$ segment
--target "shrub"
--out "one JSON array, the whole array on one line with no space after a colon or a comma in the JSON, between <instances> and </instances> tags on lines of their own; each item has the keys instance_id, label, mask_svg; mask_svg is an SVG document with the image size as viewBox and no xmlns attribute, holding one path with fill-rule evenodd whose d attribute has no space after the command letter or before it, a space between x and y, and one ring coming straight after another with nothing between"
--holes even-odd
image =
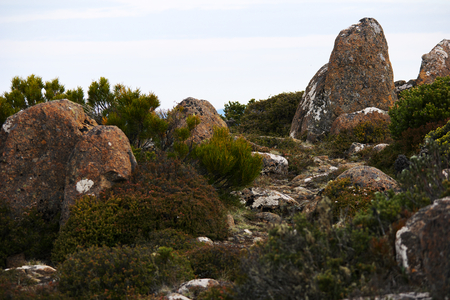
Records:
<instances>
[{"instance_id":1,"label":"shrub","mask_svg":"<svg viewBox=\"0 0 450 300\"><path fill-rule=\"evenodd\" d=\"M394 166L394 164L399 155L405 154L404 150L401 144L397 142L394 142L386 147L381 151L373 154L373 155L368 161L368 165L376 168L380 170L390 176L396 179L396 172Z\"/></svg>"},{"instance_id":2,"label":"shrub","mask_svg":"<svg viewBox=\"0 0 450 300\"><path fill-rule=\"evenodd\" d=\"M234 139L229 133L228 128L216 128L211 139L198 146L195 151L195 155L199 159L200 167L207 171L210 183L216 187L226 189L244 187L251 183L260 173L262 166L262 157L258 155L252 155L250 144L243 138Z\"/></svg>"},{"instance_id":3,"label":"shrub","mask_svg":"<svg viewBox=\"0 0 450 300\"><path fill-rule=\"evenodd\" d=\"M170 228L195 236L207 236L214 239L224 239L228 233L226 222L225 210L213 188L189 166L185 166L177 160L168 159L161 156L156 160L140 164L127 182L117 184L109 190L101 194L99 198L86 196L78 200L76 204L72 206L69 218L55 243L53 258L57 261L62 261L69 254L74 252L77 247L88 247L94 245L100 245L114 246L120 244L133 244L147 240L152 231Z\"/></svg>"},{"instance_id":4,"label":"shrub","mask_svg":"<svg viewBox=\"0 0 450 300\"><path fill-rule=\"evenodd\" d=\"M58 222L60 216L56 216L54 220L45 220L42 213L38 212L36 208L26 209L21 218L13 219L9 206L3 199L0 199L0 245L0 269L6 266L6 257L23 252L28 257L32 257L38 259L48 259L52 250L53 242L56 238L59 228Z\"/></svg>"},{"instance_id":5,"label":"shrub","mask_svg":"<svg viewBox=\"0 0 450 300\"><path fill-rule=\"evenodd\" d=\"M144 245L152 249L156 249L160 247L169 247L175 250L180 251L187 251L199 246L201 243L196 241L192 236L181 231L170 228L165 229L153 231L149 233L145 240Z\"/></svg>"},{"instance_id":6,"label":"shrub","mask_svg":"<svg viewBox=\"0 0 450 300\"><path fill-rule=\"evenodd\" d=\"M105 247L92 247L75 253L60 265L58 269L60 290L70 296L79 298L92 299L128 299L130 295L143 295L157 291L163 286L172 287L184 281L193 279L193 273L188 261L170 248L160 247L154 254L149 248L141 247L115 247L111 248Z\"/></svg>"},{"instance_id":7,"label":"shrub","mask_svg":"<svg viewBox=\"0 0 450 300\"><path fill-rule=\"evenodd\" d=\"M231 101L226 104L225 103L224 109L225 119L230 121L232 120L234 121L233 126L239 126L241 122L241 119L244 113L247 106L236 101L234 102Z\"/></svg>"},{"instance_id":8,"label":"shrub","mask_svg":"<svg viewBox=\"0 0 450 300\"><path fill-rule=\"evenodd\" d=\"M366 231L349 227L321 229L316 225L307 221L303 215L299 214L295 221L295 228L284 226L275 227L269 233L269 238L267 242L251 250L248 255L243 261L242 269L244 277L235 288L236 299L267 299L267 294L272 299L341 299L357 288L366 289L366 293L370 291L369 280L380 264L370 259L372 246L370 242L372 238Z\"/></svg>"},{"instance_id":9,"label":"shrub","mask_svg":"<svg viewBox=\"0 0 450 300\"><path fill-rule=\"evenodd\" d=\"M289 135L291 124L296 111L304 92L300 92L282 93L281 94L271 97L266 100L254 101L254 98L248 103L243 115L241 118L240 132L264 135L286 136Z\"/></svg>"},{"instance_id":10,"label":"shrub","mask_svg":"<svg viewBox=\"0 0 450 300\"><path fill-rule=\"evenodd\" d=\"M324 191L324 195L330 198L332 205L332 212L334 221L344 218L353 218L358 211L367 211L371 204L371 202L374 197L375 190L370 188L364 188L351 184L350 178L345 178L341 179L337 179L328 183Z\"/></svg>"},{"instance_id":11,"label":"shrub","mask_svg":"<svg viewBox=\"0 0 450 300\"><path fill-rule=\"evenodd\" d=\"M240 274L239 268L240 262L240 250L232 246L222 245L204 245L204 246L193 249L187 253L187 255L194 271L194 274L200 278L211 278L219 280L235 281Z\"/></svg>"},{"instance_id":12,"label":"shrub","mask_svg":"<svg viewBox=\"0 0 450 300\"><path fill-rule=\"evenodd\" d=\"M450 76L438 78L431 84L424 84L405 91L401 95L401 99L395 103L393 107L388 111L391 118L391 123L390 128L393 138L400 139L402 133L409 128L417 128L430 122L436 122L444 120L450 117Z\"/></svg>"}]
</instances>

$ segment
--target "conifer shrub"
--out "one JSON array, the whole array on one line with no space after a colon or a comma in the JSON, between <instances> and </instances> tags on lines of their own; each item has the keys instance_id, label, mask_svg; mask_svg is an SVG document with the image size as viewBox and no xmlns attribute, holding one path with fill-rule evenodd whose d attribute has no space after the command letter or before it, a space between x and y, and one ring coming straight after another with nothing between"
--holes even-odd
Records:
<instances>
[{"instance_id":1,"label":"conifer shrub","mask_svg":"<svg viewBox=\"0 0 450 300\"><path fill-rule=\"evenodd\" d=\"M417 128L428 123L442 121L450 117L450 76L437 78L432 84L424 84L405 91L401 94L401 98L394 105L389 111L391 122L390 128L391 134L394 139L400 139L403 132L409 128Z\"/></svg>"},{"instance_id":2,"label":"conifer shrub","mask_svg":"<svg viewBox=\"0 0 450 300\"><path fill-rule=\"evenodd\" d=\"M143 243L145 246L153 249L157 249L160 247L169 247L177 251L188 251L200 246L201 242L196 241L194 237L182 231L171 228L167 228L167 229L152 231L145 237L145 241Z\"/></svg>"},{"instance_id":3,"label":"conifer shrub","mask_svg":"<svg viewBox=\"0 0 450 300\"><path fill-rule=\"evenodd\" d=\"M235 281L240 274L239 268L240 264L240 250L236 247L224 245L203 245L205 246L194 248L186 254L190 261L195 275L199 278L211 278L219 280Z\"/></svg>"},{"instance_id":4,"label":"conifer shrub","mask_svg":"<svg viewBox=\"0 0 450 300\"><path fill-rule=\"evenodd\" d=\"M105 245L111 247L120 244L134 244L138 242L145 242L153 231L171 228L195 236L207 236L213 239L222 239L226 237L228 232L224 207L221 203L216 192L192 167L184 165L179 161L160 156L154 161L150 161L140 164L132 175L129 181L117 184L100 195L100 197L86 196L78 200L76 204L72 206L69 219L62 229L54 247L53 259L57 261L63 261L67 255L72 253L79 247L86 248L94 245L98 246Z\"/></svg>"},{"instance_id":5,"label":"conifer shrub","mask_svg":"<svg viewBox=\"0 0 450 300\"><path fill-rule=\"evenodd\" d=\"M262 166L262 157L259 155L252 155L251 146L245 139L241 138L234 139L230 134L227 128L215 128L213 135L208 141L204 142L195 149L195 154L199 161L201 169L205 170L209 179L209 183L218 188L227 189L244 187L250 184L260 173Z\"/></svg>"},{"instance_id":6,"label":"conifer shrub","mask_svg":"<svg viewBox=\"0 0 450 300\"><path fill-rule=\"evenodd\" d=\"M252 133L262 135L288 136L293 118L304 92L301 92L281 93L281 94L271 97L266 100L262 100L256 101L253 99L249 102L241 118L241 124L238 130L243 133Z\"/></svg>"},{"instance_id":7,"label":"conifer shrub","mask_svg":"<svg viewBox=\"0 0 450 300\"><path fill-rule=\"evenodd\" d=\"M194 278L192 270L186 258L177 254L172 248L161 247L154 253L150 248L121 246L115 247L98 247L94 246L80 251L68 257L58 268L59 280L59 289L69 296L84 299L128 299L133 296L144 295L156 292L163 286L173 287L183 282Z\"/></svg>"}]
</instances>

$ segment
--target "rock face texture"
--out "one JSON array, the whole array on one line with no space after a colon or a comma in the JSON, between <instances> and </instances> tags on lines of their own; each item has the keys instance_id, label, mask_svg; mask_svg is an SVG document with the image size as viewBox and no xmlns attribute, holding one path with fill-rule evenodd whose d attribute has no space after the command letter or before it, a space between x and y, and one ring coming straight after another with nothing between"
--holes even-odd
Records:
<instances>
[{"instance_id":1,"label":"rock face texture","mask_svg":"<svg viewBox=\"0 0 450 300\"><path fill-rule=\"evenodd\" d=\"M373 167L365 166L357 166L344 172L336 178L338 179L347 178L351 179L352 183L361 187L371 187L379 191L387 191L391 189L395 191L399 191L398 183L392 178L381 171Z\"/></svg>"},{"instance_id":2,"label":"rock face texture","mask_svg":"<svg viewBox=\"0 0 450 300\"><path fill-rule=\"evenodd\" d=\"M60 211L64 195L66 164L73 149L83 135L97 125L95 121L86 115L81 106L67 100L58 100L36 105L9 117L3 125L0 131L1 140L0 149L0 196L7 200L15 214L20 214L23 208L34 205L48 217L52 217Z\"/></svg>"},{"instance_id":3,"label":"rock face texture","mask_svg":"<svg viewBox=\"0 0 450 300\"><path fill-rule=\"evenodd\" d=\"M407 221L406 225L397 232L395 245L397 258L398 263L406 269L406 271L419 280L426 278L433 287L436 299L444 299L444 295L450 294L450 231L449 227L450 221L450 196L446 198L435 200L433 204L423 208Z\"/></svg>"},{"instance_id":4,"label":"rock face texture","mask_svg":"<svg viewBox=\"0 0 450 300\"><path fill-rule=\"evenodd\" d=\"M96 122L84 113L82 106L68 100L58 100L36 105L9 117L0 130L0 196L6 199L16 216L20 215L25 208L35 206L42 212L46 218L52 218L63 210L62 220L68 219L69 205L73 204L77 196L88 193L97 195L102 190L110 186L115 182L127 179L136 165L136 161L130 147L128 139L120 129L114 126L97 126Z\"/></svg>"},{"instance_id":5,"label":"rock face texture","mask_svg":"<svg viewBox=\"0 0 450 300\"><path fill-rule=\"evenodd\" d=\"M65 223L69 216L69 207L74 204L77 197L84 194L93 194L98 196L101 191L111 187L114 183L127 180L135 168L137 164L126 136L117 126L97 126L84 135L76 145L71 155L67 164L67 170L65 182L64 199L62 206L61 223Z\"/></svg>"},{"instance_id":6,"label":"rock face texture","mask_svg":"<svg viewBox=\"0 0 450 300\"><path fill-rule=\"evenodd\" d=\"M350 113L370 107L375 107L387 111L397 98L394 89L393 72L389 57L387 44L383 30L378 22L371 18L363 18L359 23L341 31L335 41L335 45L328 63L319 70L310 82L298 107L291 126L290 137L298 138L306 134L309 141L314 141L320 138L329 131L334 120L339 116L345 113Z\"/></svg>"},{"instance_id":7,"label":"rock face texture","mask_svg":"<svg viewBox=\"0 0 450 300\"><path fill-rule=\"evenodd\" d=\"M437 77L441 77L450 75L450 40L444 39L433 48L429 53L422 56L422 61L419 74L416 83L417 85L426 84L431 84Z\"/></svg>"},{"instance_id":8,"label":"rock face texture","mask_svg":"<svg viewBox=\"0 0 450 300\"><path fill-rule=\"evenodd\" d=\"M200 100L190 97L185 99L176 106L180 107L184 107L184 112L188 115L194 114L200 118L201 122L194 130L192 134L192 138L193 142L198 143L202 141L210 138L213 134L214 127L227 127L227 124L222 119L215 109L208 101L204 100ZM182 124L183 127L185 124Z\"/></svg>"},{"instance_id":9,"label":"rock face texture","mask_svg":"<svg viewBox=\"0 0 450 300\"><path fill-rule=\"evenodd\" d=\"M339 134L340 131L345 130L349 130L353 129L357 125L369 121L377 123L380 121L382 121L390 123L390 118L386 111L384 111L375 107L368 107L363 110L351 113L347 113L343 114L336 118L331 127L330 133L335 134Z\"/></svg>"},{"instance_id":10,"label":"rock face texture","mask_svg":"<svg viewBox=\"0 0 450 300\"><path fill-rule=\"evenodd\" d=\"M268 173L283 174L283 175L287 174L289 165L287 159L282 156L269 153L259 152L251 152L261 155L263 158L263 168L260 173Z\"/></svg>"}]
</instances>

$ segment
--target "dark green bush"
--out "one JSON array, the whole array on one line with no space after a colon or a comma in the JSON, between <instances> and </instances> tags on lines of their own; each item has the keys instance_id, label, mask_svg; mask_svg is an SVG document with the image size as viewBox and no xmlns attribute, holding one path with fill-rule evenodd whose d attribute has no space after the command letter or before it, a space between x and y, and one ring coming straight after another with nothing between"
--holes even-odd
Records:
<instances>
[{"instance_id":1,"label":"dark green bush","mask_svg":"<svg viewBox=\"0 0 450 300\"><path fill-rule=\"evenodd\" d=\"M2 199L0 199L0 268L5 267L6 263L6 258L11 255L18 254L23 252L28 258L32 258L45 260L50 258L50 254L52 249L53 243L58 233L59 229L58 221L60 216L55 217L55 220L45 220L42 213L38 212L36 208L27 209L20 218L14 219L7 203Z\"/></svg>"},{"instance_id":2,"label":"dark green bush","mask_svg":"<svg viewBox=\"0 0 450 300\"><path fill-rule=\"evenodd\" d=\"M233 102L231 101L226 104L225 103L224 109L225 119L230 121L233 120L233 126L239 126L241 122L241 119L244 113L247 106L247 105L239 103L240 102L235 101Z\"/></svg>"},{"instance_id":3,"label":"dark green bush","mask_svg":"<svg viewBox=\"0 0 450 300\"><path fill-rule=\"evenodd\" d=\"M180 251L187 251L199 246L201 242L196 241L194 237L179 230L177 230L170 228L165 229L153 231L149 233L145 240L144 245L149 248L156 249L160 247L169 247L175 250Z\"/></svg>"},{"instance_id":4,"label":"dark green bush","mask_svg":"<svg viewBox=\"0 0 450 300\"><path fill-rule=\"evenodd\" d=\"M296 111L297 107L301 100L304 92L300 92L282 93L281 94L271 97L266 100L254 101L249 102L241 118L241 123L239 131L245 133L252 133L262 135L289 136L291 124Z\"/></svg>"},{"instance_id":5,"label":"dark green bush","mask_svg":"<svg viewBox=\"0 0 450 300\"><path fill-rule=\"evenodd\" d=\"M262 157L258 155L252 155L251 146L246 140L242 138L234 139L229 133L228 128L216 128L212 138L198 146L195 151L195 155L199 159L200 167L207 171L207 175L210 180L209 182L216 187L224 189L245 187L251 183L260 173L262 166Z\"/></svg>"},{"instance_id":6,"label":"dark green bush","mask_svg":"<svg viewBox=\"0 0 450 300\"><path fill-rule=\"evenodd\" d=\"M134 244L138 242L145 242L153 231L172 228L194 236L207 236L214 239L222 239L226 237L228 232L224 207L221 203L216 192L192 167L186 166L177 160L168 159L161 156L155 160L140 164L127 182L117 184L109 190L101 194L99 198L88 196L79 199L71 209L70 216L55 243L53 258L57 261L62 261L69 254L74 252L77 247L102 246L100 245L114 246L120 244Z\"/></svg>"},{"instance_id":7,"label":"dark green bush","mask_svg":"<svg viewBox=\"0 0 450 300\"><path fill-rule=\"evenodd\" d=\"M396 139L400 139L402 133L409 128L417 128L428 123L442 121L450 117L450 76L438 78L431 84L424 84L403 92L400 98L389 111L391 122L390 128L392 137Z\"/></svg>"},{"instance_id":8,"label":"dark green bush","mask_svg":"<svg viewBox=\"0 0 450 300\"><path fill-rule=\"evenodd\" d=\"M193 273L188 261L170 248L160 247L157 251L152 253L151 249L144 247L115 247L111 248L105 247L92 247L75 253L66 259L58 268L59 280L59 289L70 296L85 299L127 299L131 296L138 295L144 295L158 291L163 286L173 287L183 282L194 278Z\"/></svg>"},{"instance_id":9,"label":"dark green bush","mask_svg":"<svg viewBox=\"0 0 450 300\"><path fill-rule=\"evenodd\" d=\"M239 266L240 264L240 249L232 246L220 245L204 245L204 246L193 249L187 253L187 255L194 271L194 274L200 278L211 278L219 280L235 281L240 274Z\"/></svg>"}]
</instances>

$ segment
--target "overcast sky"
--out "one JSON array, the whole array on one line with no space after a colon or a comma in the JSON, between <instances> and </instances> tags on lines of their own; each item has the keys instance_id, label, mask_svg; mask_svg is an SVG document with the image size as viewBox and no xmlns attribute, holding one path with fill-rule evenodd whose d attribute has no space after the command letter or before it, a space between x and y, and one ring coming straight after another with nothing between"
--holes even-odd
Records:
<instances>
[{"instance_id":1,"label":"overcast sky","mask_svg":"<svg viewBox=\"0 0 450 300\"><path fill-rule=\"evenodd\" d=\"M252 98L259 100L281 93L305 90L308 83L321 66L328 62L336 37L340 31L359 21L362 17L373 17L381 24L387 39L395 80L417 78L422 55L429 52L441 39L450 39L450 0L444 0L383 0L328 1L312 0L81 0L0 0L0 94L10 90L11 79L16 75L25 78L31 74L39 75L46 81L58 77L68 90L81 86L86 93L91 82L102 77L107 77L112 85L121 83L134 89L139 87L143 93L154 92L160 99L162 108L170 108L187 97L209 100L218 110L231 100L245 104Z\"/></svg>"}]
</instances>

